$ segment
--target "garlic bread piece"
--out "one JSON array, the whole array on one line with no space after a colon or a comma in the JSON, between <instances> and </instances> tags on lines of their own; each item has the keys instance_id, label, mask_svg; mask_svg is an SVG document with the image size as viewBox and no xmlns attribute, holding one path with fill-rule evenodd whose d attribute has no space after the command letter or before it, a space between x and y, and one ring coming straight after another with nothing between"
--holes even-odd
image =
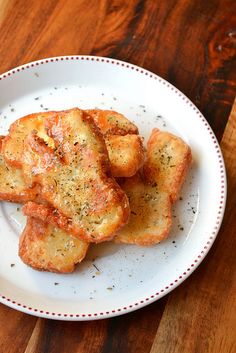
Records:
<instances>
[{"instance_id":1,"label":"garlic bread piece","mask_svg":"<svg viewBox=\"0 0 236 353\"><path fill-rule=\"evenodd\" d=\"M138 134L138 128L122 114L119 113L115 111L109 110L91 109L85 111L93 118L94 122L96 125L100 130L104 136L111 135L119 135L134 134Z\"/></svg>"},{"instance_id":2,"label":"garlic bread piece","mask_svg":"<svg viewBox=\"0 0 236 353\"><path fill-rule=\"evenodd\" d=\"M158 186L150 185L143 181L139 173L134 176L126 179L123 184L121 184L129 199L131 211L130 220L117 234L115 241L119 243L134 244L142 246L149 246L158 243L167 237L171 227L172 222L171 217L171 201L168 193L159 190Z\"/></svg>"},{"instance_id":3,"label":"garlic bread piece","mask_svg":"<svg viewBox=\"0 0 236 353\"><path fill-rule=\"evenodd\" d=\"M90 242L99 242L111 239L122 226L127 223L130 211L127 196L111 176L109 160L104 140L90 116L77 108L66 111L59 112L53 116L47 117L42 121L48 137L53 140L53 148L41 137L34 132L27 136L24 142L23 161L22 165L24 174L28 183L37 183L41 185L43 198L64 217L67 217L70 224L70 232Z\"/></svg>"},{"instance_id":4,"label":"garlic bread piece","mask_svg":"<svg viewBox=\"0 0 236 353\"><path fill-rule=\"evenodd\" d=\"M22 164L21 157L23 151L23 147L24 141L28 134L33 131L37 131L39 136L46 138L46 134L42 122L45 117L54 116L56 112L45 112L43 113L36 113L25 116L19 119L12 123L9 130L9 134L4 138L2 145L2 152L7 163L7 164L15 167L20 168Z\"/></svg>"},{"instance_id":5,"label":"garlic bread piece","mask_svg":"<svg viewBox=\"0 0 236 353\"><path fill-rule=\"evenodd\" d=\"M143 146L142 139L139 135L128 134L124 136L114 135L106 136L105 140L111 165L111 172L114 177L130 177L134 175L142 166L144 162L144 150Z\"/></svg>"},{"instance_id":6,"label":"garlic bread piece","mask_svg":"<svg viewBox=\"0 0 236 353\"><path fill-rule=\"evenodd\" d=\"M146 180L150 183L156 183L159 189L170 194L172 202L175 202L178 198L181 187L184 181L192 159L191 150L189 146L180 138L168 132L161 131L154 128L147 143L147 159L144 166L144 173Z\"/></svg>"},{"instance_id":7,"label":"garlic bread piece","mask_svg":"<svg viewBox=\"0 0 236 353\"><path fill-rule=\"evenodd\" d=\"M26 226L20 238L19 249L19 255L24 263L34 268L39 270L63 273L70 273L75 269L75 265L83 260L86 254L89 244L81 240L52 225L46 223L32 217L28 217Z\"/></svg>"}]
</instances>

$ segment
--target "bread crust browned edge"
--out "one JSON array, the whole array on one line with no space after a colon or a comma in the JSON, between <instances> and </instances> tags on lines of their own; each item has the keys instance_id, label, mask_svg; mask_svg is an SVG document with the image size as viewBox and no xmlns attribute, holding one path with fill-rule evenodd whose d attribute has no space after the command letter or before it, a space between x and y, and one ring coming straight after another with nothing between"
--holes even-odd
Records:
<instances>
[{"instance_id":1,"label":"bread crust browned edge","mask_svg":"<svg viewBox=\"0 0 236 353\"><path fill-rule=\"evenodd\" d=\"M2 142L2 151L4 158L8 165L13 166L11 167L21 168L22 166L22 165L21 161L8 159L6 154L5 151L6 150L8 141L12 139L12 138L11 134L17 124L21 121L27 120L34 117L37 117L39 114L47 116L59 113L57 111L51 110L53 111L46 112L42 112L29 114L22 117L13 122L10 126L8 135L5 136Z\"/></svg>"},{"instance_id":2,"label":"bread crust browned edge","mask_svg":"<svg viewBox=\"0 0 236 353\"><path fill-rule=\"evenodd\" d=\"M133 123L122 114L117 112L113 110L92 109L87 109L83 111L85 112L92 117L99 113L100 111L102 112L106 112L110 114L117 114L121 115L132 124L132 128L128 129L121 128L117 127L113 127L108 130L109 131L104 131L103 134L105 137L111 135L119 135L123 136L127 134L139 134L139 131L136 125ZM99 128L98 126L100 125L101 127L101 123L97 122L97 125L95 121L96 119L97 118L92 118L96 126ZM102 129L99 130L102 131Z\"/></svg>"},{"instance_id":3,"label":"bread crust browned edge","mask_svg":"<svg viewBox=\"0 0 236 353\"><path fill-rule=\"evenodd\" d=\"M186 178L188 172L190 168L192 161L192 153L190 148L187 144L188 148L188 152L186 156L184 161L185 167L182 171L182 173L179 182L178 190L174 193L171 196L172 203L174 203L178 200L180 192Z\"/></svg>"}]
</instances>

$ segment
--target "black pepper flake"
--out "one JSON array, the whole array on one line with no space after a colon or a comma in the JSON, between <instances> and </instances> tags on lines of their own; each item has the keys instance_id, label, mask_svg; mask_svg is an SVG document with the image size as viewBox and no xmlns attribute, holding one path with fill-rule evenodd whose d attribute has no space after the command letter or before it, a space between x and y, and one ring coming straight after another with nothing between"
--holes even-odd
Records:
<instances>
[{"instance_id":1,"label":"black pepper flake","mask_svg":"<svg viewBox=\"0 0 236 353\"><path fill-rule=\"evenodd\" d=\"M11 108L11 112L14 112L16 110L13 108Z\"/></svg>"},{"instance_id":2,"label":"black pepper flake","mask_svg":"<svg viewBox=\"0 0 236 353\"><path fill-rule=\"evenodd\" d=\"M100 271L96 265L94 264L92 264L97 271L100 272Z\"/></svg>"},{"instance_id":3,"label":"black pepper flake","mask_svg":"<svg viewBox=\"0 0 236 353\"><path fill-rule=\"evenodd\" d=\"M172 241L173 245L175 242L176 241Z\"/></svg>"},{"instance_id":4,"label":"black pepper flake","mask_svg":"<svg viewBox=\"0 0 236 353\"><path fill-rule=\"evenodd\" d=\"M111 287L107 287L107 291L108 290L110 291L114 289Z\"/></svg>"},{"instance_id":5,"label":"black pepper flake","mask_svg":"<svg viewBox=\"0 0 236 353\"><path fill-rule=\"evenodd\" d=\"M20 210L20 208L18 206L16 210L19 212Z\"/></svg>"},{"instance_id":6,"label":"black pepper flake","mask_svg":"<svg viewBox=\"0 0 236 353\"><path fill-rule=\"evenodd\" d=\"M58 282L54 282L55 287L56 285L60 285L59 284Z\"/></svg>"},{"instance_id":7,"label":"black pepper flake","mask_svg":"<svg viewBox=\"0 0 236 353\"><path fill-rule=\"evenodd\" d=\"M34 100L39 100L40 97L35 97Z\"/></svg>"},{"instance_id":8,"label":"black pepper flake","mask_svg":"<svg viewBox=\"0 0 236 353\"><path fill-rule=\"evenodd\" d=\"M10 264L11 268L15 266L15 265L16 264L12 263Z\"/></svg>"}]
</instances>

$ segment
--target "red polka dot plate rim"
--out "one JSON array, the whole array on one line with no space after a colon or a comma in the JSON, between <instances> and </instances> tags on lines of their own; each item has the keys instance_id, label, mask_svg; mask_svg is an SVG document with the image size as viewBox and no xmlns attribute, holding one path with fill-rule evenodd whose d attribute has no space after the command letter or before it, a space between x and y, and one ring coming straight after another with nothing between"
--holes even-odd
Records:
<instances>
[{"instance_id":1,"label":"red polka dot plate rim","mask_svg":"<svg viewBox=\"0 0 236 353\"><path fill-rule=\"evenodd\" d=\"M1 231L0 244L1 253L0 262L0 302L13 308L36 316L61 320L95 320L124 314L140 308L155 301L170 292L186 279L202 261L210 249L216 237L222 221L226 198L226 179L224 163L220 148L215 136L208 123L192 102L173 85L151 72L132 64L109 58L90 56L66 56L45 59L23 65L0 75L0 135L6 134L11 123L18 118L27 114L40 111L67 109L73 107L111 109L121 112L137 125L141 134L146 140L154 127L172 132L182 137L191 147L193 155L193 163L179 199L173 209L173 225L169 236L164 242L152 247L140 247L116 244L109 242L91 247L87 257L76 269L75 273L64 275L36 271L24 265L17 255L19 237L25 223L21 210L21 206L4 202L0 202L0 227Z\"/></svg>"}]
</instances>

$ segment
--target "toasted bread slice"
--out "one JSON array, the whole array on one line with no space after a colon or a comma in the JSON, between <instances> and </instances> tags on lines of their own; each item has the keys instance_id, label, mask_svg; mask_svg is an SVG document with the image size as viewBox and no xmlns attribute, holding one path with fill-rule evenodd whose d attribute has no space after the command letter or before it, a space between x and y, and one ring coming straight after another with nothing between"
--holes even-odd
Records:
<instances>
[{"instance_id":1,"label":"toasted bread slice","mask_svg":"<svg viewBox=\"0 0 236 353\"><path fill-rule=\"evenodd\" d=\"M103 138L91 118L85 113L78 109L72 109L67 111L59 112L54 116L45 117L43 121L44 129L47 133L47 140L52 139L49 144L35 132L31 133L24 141L24 149L22 163L23 171L28 183L39 183L42 188L42 197L64 217L67 217L71 226L69 231L89 242L99 242L111 239L114 235L128 220L130 211L128 200L126 195L111 176L107 151Z\"/></svg>"},{"instance_id":2,"label":"toasted bread slice","mask_svg":"<svg viewBox=\"0 0 236 353\"><path fill-rule=\"evenodd\" d=\"M56 112L46 112L44 113L37 113L28 115L17 120L10 126L9 133L4 139L2 143L2 152L7 163L7 164L15 167L20 168L22 164L21 157L23 149L23 144L26 137L33 130L38 132L39 136L46 138L46 134L42 122L45 117L54 116Z\"/></svg>"},{"instance_id":3,"label":"toasted bread slice","mask_svg":"<svg viewBox=\"0 0 236 353\"><path fill-rule=\"evenodd\" d=\"M92 110L86 110L86 111L93 119L96 125L100 130L104 136L111 135L119 135L134 134L138 134L138 128L123 115L117 112L110 110L103 110L96 109Z\"/></svg>"},{"instance_id":4,"label":"toasted bread slice","mask_svg":"<svg viewBox=\"0 0 236 353\"><path fill-rule=\"evenodd\" d=\"M159 189L170 194L172 202L176 201L179 195L180 190L185 178L192 159L190 147L180 138L170 133L161 131L157 129L153 129L153 130L147 144L147 159L144 166L144 173L146 180L150 183L156 183Z\"/></svg>"},{"instance_id":5,"label":"toasted bread slice","mask_svg":"<svg viewBox=\"0 0 236 353\"><path fill-rule=\"evenodd\" d=\"M111 164L111 172L114 177L130 177L134 175L142 166L144 162L144 150L143 146L142 139L139 135L133 135L128 134L124 136L113 135L105 137L105 140Z\"/></svg>"},{"instance_id":6,"label":"toasted bread slice","mask_svg":"<svg viewBox=\"0 0 236 353\"><path fill-rule=\"evenodd\" d=\"M20 238L19 251L19 255L24 263L36 269L61 273L68 273L74 271L75 265L83 260L86 254L89 244L73 236L54 226L41 221L32 217L29 217L25 228Z\"/></svg>"},{"instance_id":7,"label":"toasted bread slice","mask_svg":"<svg viewBox=\"0 0 236 353\"><path fill-rule=\"evenodd\" d=\"M2 146L2 142L4 138L3 136L0 136L0 200L10 201L11 202L24 203L28 201L32 201L39 198L40 190L39 186L34 186L30 188L26 186L22 173L22 171L14 167L6 165L6 164L1 151Z\"/></svg>"},{"instance_id":8,"label":"toasted bread slice","mask_svg":"<svg viewBox=\"0 0 236 353\"><path fill-rule=\"evenodd\" d=\"M120 230L115 238L115 241L121 243L134 244L144 246L156 244L166 238L170 230L172 222L171 219L171 201L168 193L160 191L157 186L148 185L145 181L143 181L140 175L136 174L134 177L125 179L124 183L122 185L123 190L128 194L131 211L130 219L129 223Z\"/></svg>"}]
</instances>

